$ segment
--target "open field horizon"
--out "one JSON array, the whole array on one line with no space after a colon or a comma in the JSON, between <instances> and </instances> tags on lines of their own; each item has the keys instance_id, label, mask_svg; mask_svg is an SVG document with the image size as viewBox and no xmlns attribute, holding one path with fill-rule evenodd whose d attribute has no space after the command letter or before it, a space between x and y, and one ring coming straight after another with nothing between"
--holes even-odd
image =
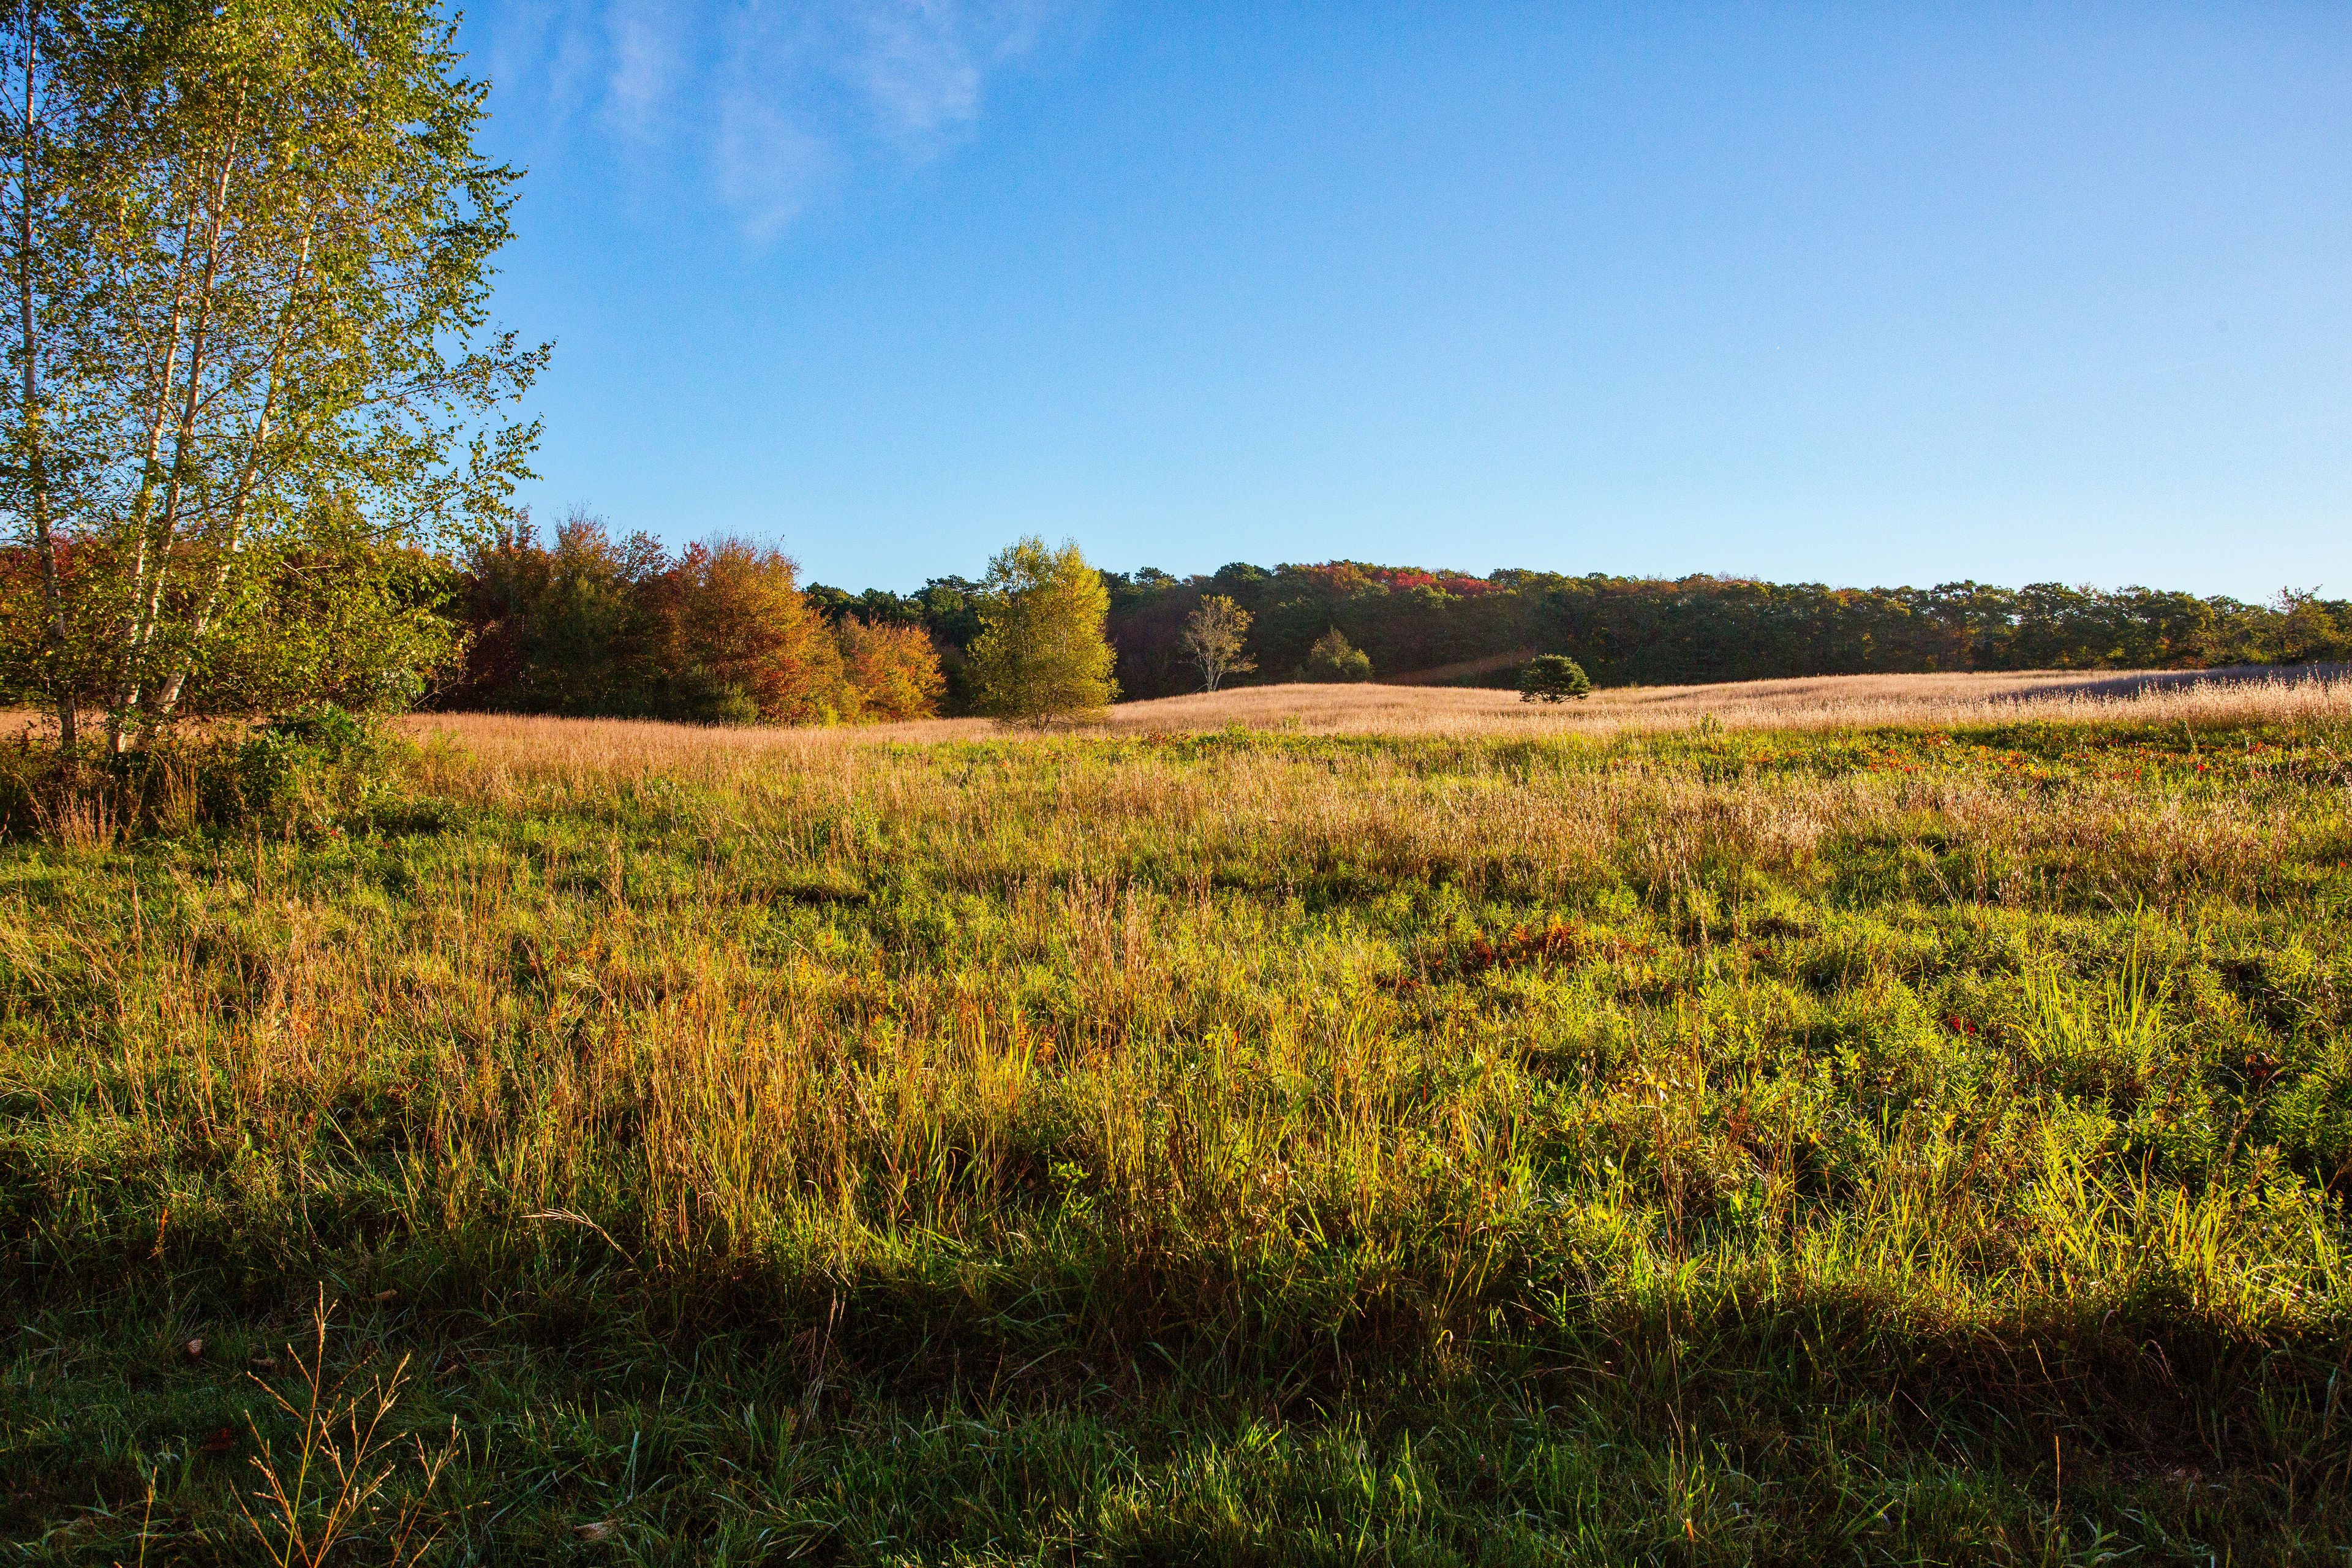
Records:
<instances>
[{"instance_id":1,"label":"open field horizon","mask_svg":"<svg viewBox=\"0 0 2352 1568\"><path fill-rule=\"evenodd\" d=\"M2251 723L2352 717L2352 665L2182 671L2069 671L1835 676L1691 686L1603 688L1583 702L1528 703L1507 689L1379 684L1275 684L1117 704L1099 721L1056 726L1055 734L1125 736L1213 731L1231 726L1293 733L1506 738L1671 731L1711 721L1727 728L1827 730L1895 725L1962 725L2023 721ZM835 727L708 727L659 721L478 712L426 712L398 721L410 736L446 735L487 758L636 771L845 744L999 740L1024 734L983 717Z\"/></svg>"},{"instance_id":2,"label":"open field horizon","mask_svg":"<svg viewBox=\"0 0 2352 1568\"><path fill-rule=\"evenodd\" d=\"M1029 734L1119 736L1204 732L1234 726L1293 733L1500 738L1670 731L1710 722L1732 729L1838 729L2029 721L2248 723L2352 716L2352 664L2176 670L2066 670L1823 676L1677 686L1602 688L1582 701L1524 702L1510 689L1384 683L1271 683L1114 704L1103 716L1031 731L977 716L850 725L708 725L663 721L474 710L422 710L394 717L393 727L412 738L448 735L488 756L520 748L541 759L604 757L614 765L645 769L689 755L740 757L817 745L1005 739ZM53 718L36 710L0 710L0 734L42 738L54 732Z\"/></svg>"}]
</instances>

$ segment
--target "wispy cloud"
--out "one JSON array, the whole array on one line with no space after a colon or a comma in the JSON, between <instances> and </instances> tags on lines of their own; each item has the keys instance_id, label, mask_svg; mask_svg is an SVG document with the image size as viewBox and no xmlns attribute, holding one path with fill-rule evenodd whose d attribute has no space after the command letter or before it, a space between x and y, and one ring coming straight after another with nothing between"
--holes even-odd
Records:
<instances>
[{"instance_id":1,"label":"wispy cloud","mask_svg":"<svg viewBox=\"0 0 2352 1568\"><path fill-rule=\"evenodd\" d=\"M489 17L489 65L504 97L530 103L551 127L609 136L631 153L685 153L701 164L710 195L732 211L751 238L772 237L830 184L877 160L904 163L931 157L981 115L991 76L1031 52L1066 0L737 0L732 5L681 0L608 0L593 7L521 0Z\"/></svg>"},{"instance_id":2,"label":"wispy cloud","mask_svg":"<svg viewBox=\"0 0 2352 1568\"><path fill-rule=\"evenodd\" d=\"M687 65L682 19L665 5L638 3L609 6L604 15L606 63L602 107L612 123L625 133L642 137L656 132L660 116L675 98Z\"/></svg>"},{"instance_id":3,"label":"wispy cloud","mask_svg":"<svg viewBox=\"0 0 2352 1568\"><path fill-rule=\"evenodd\" d=\"M767 240L797 216L814 192L841 171L847 158L837 143L799 123L779 105L756 91L738 91L720 97L716 138L710 150L717 195L738 214L748 235L755 240Z\"/></svg>"}]
</instances>

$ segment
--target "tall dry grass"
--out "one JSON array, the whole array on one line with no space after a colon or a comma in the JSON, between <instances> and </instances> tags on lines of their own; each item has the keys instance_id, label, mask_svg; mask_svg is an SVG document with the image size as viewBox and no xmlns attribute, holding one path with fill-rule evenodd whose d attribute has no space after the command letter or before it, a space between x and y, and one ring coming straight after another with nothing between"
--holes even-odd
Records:
<instances>
[{"instance_id":1,"label":"tall dry grass","mask_svg":"<svg viewBox=\"0 0 2352 1568\"><path fill-rule=\"evenodd\" d=\"M858 735L471 717L422 720L410 799L325 828L182 835L111 848L19 846L0 892L0 1058L8 1288L41 1297L44 1334L93 1338L142 1286L168 1312L307 1310L319 1279L472 1346L467 1370L420 1381L480 1432L440 1484L482 1503L485 1561L552 1554L498 1531L571 1494L580 1520L668 1531L645 1561L756 1560L785 1541L854 1561L982 1560L1081 1513L1106 1557L1154 1558L1143 1528L1182 1496L1242 1533L1339 1517L1365 1536L1437 1518L1462 1560L1506 1527L1532 1531L1527 1560L1586 1519L1596 1562L1654 1556L1642 1532L1671 1503L1681 1561L1774 1559L1867 1539L1937 1562L2000 1530L2067 1545L2042 1464L2099 1472L2129 1543L2352 1538L2352 1434L2332 1395L2352 1306L2340 1191L2352 1175L2342 682L2114 695L2033 689L2077 715L2306 717L2285 744L2082 729L2033 754L1942 737L1621 735L1606 744L1528 748L1434 728L1389 742L870 746ZM1285 1479L1285 1442L1386 1445L1399 1432L1462 1449L1414 1500ZM2234 1476L2228 1516L2208 1516L2126 1466L2152 1452ZM1162 1447L1217 1477L1151 1479L1132 1427L1165 1396L1187 1426ZM1260 704L1486 701L1496 694L1312 688L1234 693ZM66 1448L93 1475L129 1446L66 1436L0 1450L8 1486ZM99 1427L103 1346L38 1388ZM1704 1506L1651 1476L1678 1466L1729 1500ZM1942 711L2014 700L1947 681ZM608 1429L596 1419L635 1375L643 1403ZM1270 1433L1215 1448L1235 1410Z\"/></svg>"},{"instance_id":2,"label":"tall dry grass","mask_svg":"<svg viewBox=\"0 0 2352 1568\"><path fill-rule=\"evenodd\" d=\"M168 1168L215 1151L261 1149L269 1190L289 1196L342 1106L408 1081L409 1131L431 1156L401 1163L398 1228L438 1247L484 1246L528 1215L582 1215L639 1257L694 1274L882 1268L901 1228L991 1248L1029 1222L1042 1148L1083 1164L1089 1191L1172 1249L1161 1264L1221 1289L1228 1249L1305 1268L1340 1228L1467 1289L1496 1265L1469 1235L1405 1244L1432 1214L1456 1215L1452 1173L1483 1170L1478 1226L1527 1222L1534 1194L1517 1168L1531 1020L1570 1039L1621 1037L1583 1106L1638 1143L1660 1082L1746 1095L1704 1051L1713 1009L1792 1008L1741 933L1774 905L1801 911L1858 875L1876 894L2032 922L2082 909L2221 921L2261 901L2336 828L2247 789L2190 794L2090 777L2058 791L1955 772L1717 778L1643 758L1530 770L1472 755L1435 769L1383 751L1334 761L1246 749L1207 759L1087 753L976 762L807 741L788 768L615 778L593 767L428 758L433 795L538 825L527 846L484 841L441 863L407 910L318 883L298 849L257 850L245 877L183 907L184 930L120 956L106 1068L121 1135ZM1954 1217L1921 1190L1906 1221L1905 1290L1965 1319L2074 1310L2082 1287L2053 1279L2023 1296L2016 1194L1987 1204L1979 1268L1956 1263ZM1513 981L1507 1007L1482 982L1435 1016L1417 998L1454 946L1569 910L1614 931L1597 952L1664 942L1599 988ZM1898 1040L1920 1036L1923 1005L1864 952L1846 1007ZM1782 1225L1799 1254L1859 1237L1845 1206L1786 1186ZM2260 1236L2246 1232L2228 1310L2267 1321ZM40 916L20 907L0 921L0 942L41 951ZM1414 1085L1476 1066L1437 1116ZM1711 1233L1667 1226L1658 1245L1686 1256ZM2296 1267L2332 1280L2332 1243ZM1696 1224L1685 1178L1666 1194Z\"/></svg>"},{"instance_id":3,"label":"tall dry grass","mask_svg":"<svg viewBox=\"0 0 2352 1568\"><path fill-rule=\"evenodd\" d=\"M1071 732L1118 736L1211 731L1233 726L1285 732L1469 738L1591 735L1678 729L1710 721L1727 728L1824 730L2045 721L2074 724L2182 721L2200 725L2342 720L2352 713L2352 667L2317 666L2181 672L2054 672L1833 677L1682 687L1607 689L1582 703L1525 704L1512 692L1482 689L1299 684L1254 687L1118 705L1102 722L1075 727ZM839 745L992 739L1007 733L985 719L958 719L817 731L719 730L636 721L581 721L492 714L426 714L404 721L412 735L446 735L491 765L700 772L768 755L794 760Z\"/></svg>"}]
</instances>

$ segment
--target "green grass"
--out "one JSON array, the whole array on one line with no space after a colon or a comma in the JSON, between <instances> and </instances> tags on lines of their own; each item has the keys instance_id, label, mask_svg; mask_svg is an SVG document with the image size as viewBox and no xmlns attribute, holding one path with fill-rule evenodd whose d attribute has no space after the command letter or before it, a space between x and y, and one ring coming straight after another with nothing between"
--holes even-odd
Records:
<instances>
[{"instance_id":1,"label":"green grass","mask_svg":"<svg viewBox=\"0 0 2352 1568\"><path fill-rule=\"evenodd\" d=\"M1215 737L842 749L684 778L481 764L445 747L406 759L396 780L243 823L189 805L133 841L0 844L0 1526L12 1561L204 1563L283 1560L284 1530L240 1510L320 1426L289 1412L324 1300L323 1378L356 1392L407 1369L381 1435L387 1479L330 1561L389 1561L404 1516L451 1562L2320 1562L2352 1550L2352 1285L2342 1193L2352 1175L2352 729L1686 734L1594 743ZM337 1491L313 1470L296 1522L313 1540Z\"/></svg>"}]
</instances>

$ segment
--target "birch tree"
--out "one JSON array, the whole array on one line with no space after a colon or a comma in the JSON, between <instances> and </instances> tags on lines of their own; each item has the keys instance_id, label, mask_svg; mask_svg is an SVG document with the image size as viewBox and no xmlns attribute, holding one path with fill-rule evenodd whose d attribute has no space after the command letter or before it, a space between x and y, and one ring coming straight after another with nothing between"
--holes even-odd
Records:
<instances>
[{"instance_id":1,"label":"birch tree","mask_svg":"<svg viewBox=\"0 0 2352 1568\"><path fill-rule=\"evenodd\" d=\"M527 387L547 353L488 330L487 296L517 176L476 152L487 87L461 76L449 23L415 0L236 0L216 5L20 0L13 30L23 62L26 153L17 213L20 289L23 391L11 416L9 521L37 552L63 553L51 640L61 730L79 702L104 709L111 744L192 710L240 711L285 692L274 651L311 669L322 645L305 617L362 623L332 647L381 681L432 656L439 625L383 580L499 515L536 438L536 426L492 417ZM70 469L52 457L61 428L75 436Z\"/></svg>"},{"instance_id":2,"label":"birch tree","mask_svg":"<svg viewBox=\"0 0 2352 1568\"><path fill-rule=\"evenodd\" d=\"M88 654L87 639L74 637L68 575L74 565L65 542L75 510L70 500L82 467L74 460L74 400L59 398L59 368L68 348L61 324L85 288L89 246L74 224L82 214L60 174L61 152L80 141L83 121L73 97L55 90L61 56L78 40L37 0L21 0L5 35L10 79L0 100L0 139L6 142L5 231L10 287L9 401L0 459L0 502L37 571L37 601L11 620L22 629L12 648L18 683L44 695L54 707L63 745L73 748L79 733L78 695L87 672L74 668L76 654Z\"/></svg>"}]
</instances>

